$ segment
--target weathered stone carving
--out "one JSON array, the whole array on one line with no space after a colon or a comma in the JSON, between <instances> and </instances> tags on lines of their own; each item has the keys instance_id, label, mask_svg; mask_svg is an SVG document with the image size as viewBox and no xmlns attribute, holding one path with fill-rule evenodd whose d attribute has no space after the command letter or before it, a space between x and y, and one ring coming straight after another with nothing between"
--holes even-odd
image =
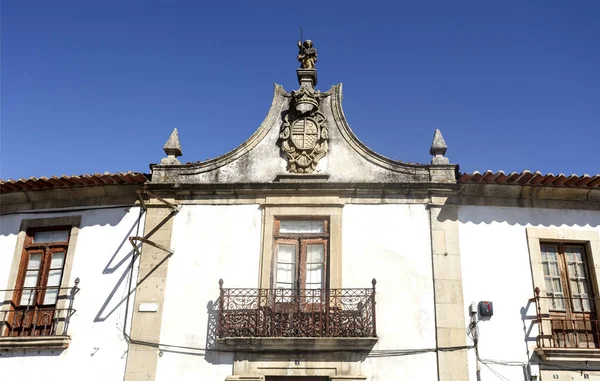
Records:
<instances>
[{"instance_id":1,"label":"weathered stone carving","mask_svg":"<svg viewBox=\"0 0 600 381\"><path fill-rule=\"evenodd\" d=\"M168 155L166 158L161 159L160 165L179 165L181 164L177 157L182 155L182 151L181 146L179 141L178 132L176 128L175 128L163 148L164 152Z\"/></svg>"},{"instance_id":2,"label":"weathered stone carving","mask_svg":"<svg viewBox=\"0 0 600 381\"><path fill-rule=\"evenodd\" d=\"M300 67L306 69L314 69L317 61L317 50L313 47L313 43L310 39L303 42L298 40L298 44L299 52L297 58L301 65Z\"/></svg>"},{"instance_id":3,"label":"weathered stone carving","mask_svg":"<svg viewBox=\"0 0 600 381\"><path fill-rule=\"evenodd\" d=\"M292 173L313 173L320 159L325 156L328 150L328 141L329 137L326 119L323 113L319 111L320 92L315 91L308 87L301 87L300 89L291 93L291 101L289 110L285 117L280 133L281 148L288 160L288 171Z\"/></svg>"},{"instance_id":4,"label":"weathered stone carving","mask_svg":"<svg viewBox=\"0 0 600 381\"><path fill-rule=\"evenodd\" d=\"M443 137L440 130L436 129L434 133L432 144L430 149L430 153L433 157L431 163L434 164L449 164L449 159L444 156L447 150L447 146Z\"/></svg>"}]
</instances>

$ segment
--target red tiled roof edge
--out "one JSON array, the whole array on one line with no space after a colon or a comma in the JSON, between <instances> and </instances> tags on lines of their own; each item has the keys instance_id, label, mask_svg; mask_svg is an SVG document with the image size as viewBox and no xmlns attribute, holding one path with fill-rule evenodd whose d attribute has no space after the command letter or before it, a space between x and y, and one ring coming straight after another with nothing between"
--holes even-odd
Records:
<instances>
[{"instance_id":1,"label":"red tiled roof edge","mask_svg":"<svg viewBox=\"0 0 600 381\"><path fill-rule=\"evenodd\" d=\"M600 189L600 174L592 176L585 174L582 176L575 175L565 176L564 174L554 175L551 173L544 175L537 171L533 173L527 170L520 173L514 172L506 175L503 171L493 172L488 170L482 174L476 171L471 174L466 173L461 175L458 179L459 184L481 184L481 183L522 185L539 186L580 188L585 188Z\"/></svg>"},{"instance_id":2,"label":"red tiled roof edge","mask_svg":"<svg viewBox=\"0 0 600 381\"><path fill-rule=\"evenodd\" d=\"M21 178L17 180L10 179L6 181L0 179L0 194L22 191L44 190L48 189L87 186L109 185L118 184L141 184L147 182L150 175L137 172L118 172L116 173L106 173L102 174L96 173L92 175L87 174L79 176L75 175L69 176L64 175L59 177L55 176L50 178L44 177L39 178L33 177L26 179Z\"/></svg>"}]
</instances>

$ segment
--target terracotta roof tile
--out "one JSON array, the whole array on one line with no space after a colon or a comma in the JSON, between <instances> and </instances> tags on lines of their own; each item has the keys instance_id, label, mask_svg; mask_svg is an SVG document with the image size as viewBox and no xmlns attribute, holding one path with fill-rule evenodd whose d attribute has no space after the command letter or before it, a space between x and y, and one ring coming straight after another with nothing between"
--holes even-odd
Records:
<instances>
[{"instance_id":1,"label":"terracotta roof tile","mask_svg":"<svg viewBox=\"0 0 600 381\"><path fill-rule=\"evenodd\" d=\"M527 170L520 173L513 172L507 175L502 171L494 172L488 170L483 175L476 171L471 174L466 173L461 175L457 182L464 184L488 183L505 184L513 184L537 186L548 186L576 188L600 188L600 174L591 177L586 174L579 176L574 174L569 176L562 174L556 176L551 173L544 175L537 171L533 173Z\"/></svg>"},{"instance_id":2,"label":"terracotta roof tile","mask_svg":"<svg viewBox=\"0 0 600 381\"><path fill-rule=\"evenodd\" d=\"M26 179L21 178L17 180L10 179L5 181L0 179L0 194L29 190L37 190L59 188L65 188L77 186L88 186L120 184L140 184L145 183L148 179L149 175L137 172L119 172L117 173L108 173L102 174L96 173L92 175L87 174L80 176L74 175L70 176L62 175L61 177L53 176L51 178L43 177L39 178L33 177Z\"/></svg>"}]
</instances>

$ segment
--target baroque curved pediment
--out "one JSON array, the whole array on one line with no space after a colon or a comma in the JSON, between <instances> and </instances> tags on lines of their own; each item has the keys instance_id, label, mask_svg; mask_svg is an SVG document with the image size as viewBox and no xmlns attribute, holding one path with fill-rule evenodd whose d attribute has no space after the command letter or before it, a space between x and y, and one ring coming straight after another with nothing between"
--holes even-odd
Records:
<instances>
[{"instance_id":1,"label":"baroque curved pediment","mask_svg":"<svg viewBox=\"0 0 600 381\"><path fill-rule=\"evenodd\" d=\"M328 92L318 93L318 107L310 118L289 119L294 111L294 93L287 93L282 86L276 84L270 110L259 128L244 142L233 150L219 157L205 161L178 165L152 165L153 175L152 182L188 184L234 183L272 183L283 175L300 179L308 173L319 176L319 181L347 183L430 183L430 165L413 164L388 158L373 151L358 139L351 129L344 115L342 107L342 84L336 84ZM290 148L309 150L320 147L316 157L302 158L302 174L290 164L290 160L295 160L289 152ZM304 135L292 136L291 131L285 128L295 128Z\"/></svg>"}]
</instances>

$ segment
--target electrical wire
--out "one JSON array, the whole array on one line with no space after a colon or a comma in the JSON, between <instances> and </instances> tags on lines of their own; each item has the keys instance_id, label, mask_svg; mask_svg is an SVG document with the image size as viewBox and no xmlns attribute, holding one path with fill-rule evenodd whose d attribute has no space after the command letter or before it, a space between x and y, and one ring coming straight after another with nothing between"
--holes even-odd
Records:
<instances>
[{"instance_id":1,"label":"electrical wire","mask_svg":"<svg viewBox=\"0 0 600 381\"><path fill-rule=\"evenodd\" d=\"M493 360L480 358L479 360L481 363L495 365L512 366L516 366L520 367L524 366L529 365L527 362L509 361Z\"/></svg>"},{"instance_id":2,"label":"electrical wire","mask_svg":"<svg viewBox=\"0 0 600 381\"><path fill-rule=\"evenodd\" d=\"M498 372L487 364L485 363L482 364L487 367L496 377L504 381L510 381L510 380Z\"/></svg>"}]
</instances>

